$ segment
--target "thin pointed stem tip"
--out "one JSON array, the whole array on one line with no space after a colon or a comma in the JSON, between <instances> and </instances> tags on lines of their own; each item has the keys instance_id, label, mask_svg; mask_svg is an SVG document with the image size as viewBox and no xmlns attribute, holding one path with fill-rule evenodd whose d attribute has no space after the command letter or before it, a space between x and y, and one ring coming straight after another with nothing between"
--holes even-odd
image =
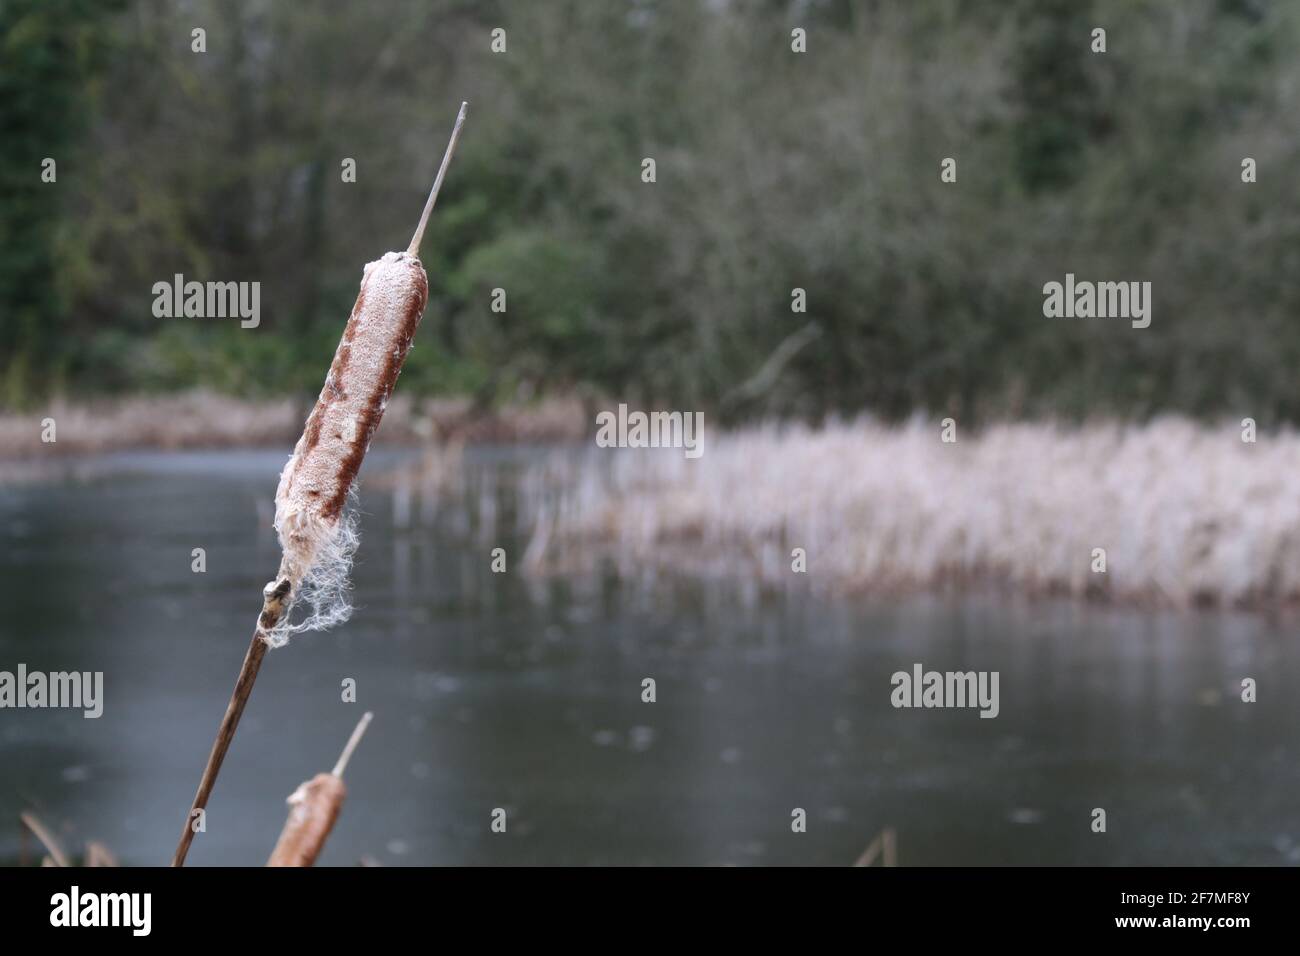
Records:
<instances>
[{"instance_id":1,"label":"thin pointed stem tip","mask_svg":"<svg viewBox=\"0 0 1300 956\"><path fill-rule=\"evenodd\" d=\"M409 255L417 256L427 223L435 203L465 120L468 106L468 102L462 102L446 151L412 239L407 251Z\"/></svg>"},{"instance_id":2,"label":"thin pointed stem tip","mask_svg":"<svg viewBox=\"0 0 1300 956\"><path fill-rule=\"evenodd\" d=\"M348 763L360 740L373 716L372 712L366 712L361 719L352 734L332 772L333 776L342 777Z\"/></svg>"}]
</instances>

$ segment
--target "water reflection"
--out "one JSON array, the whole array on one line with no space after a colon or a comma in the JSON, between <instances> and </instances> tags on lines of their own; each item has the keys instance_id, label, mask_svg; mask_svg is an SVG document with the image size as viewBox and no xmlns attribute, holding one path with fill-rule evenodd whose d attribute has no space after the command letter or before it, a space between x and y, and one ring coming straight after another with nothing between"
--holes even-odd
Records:
<instances>
[{"instance_id":1,"label":"water reflection","mask_svg":"<svg viewBox=\"0 0 1300 956\"><path fill-rule=\"evenodd\" d=\"M741 583L693 582L611 562L578 576L525 575L525 553L537 527L517 507L530 451L466 451L458 506L417 483L373 481L361 494L363 540L355 575L356 616L337 632L304 635L269 657L190 858L194 865L263 862L283 821L283 800L302 779L329 767L363 707L377 717L349 769L350 797L321 863L446 864L850 864L884 825L896 828L900 863L1300 863L1300 829L1296 809L1299 656L1290 620L1261 615L1152 613L990 595L863 602L760 592ZM72 478L0 489L0 668L104 670L106 709L99 721L57 711L0 710L0 819L32 808L74 848L100 838L128 864L159 863L169 856L253 623L261 585L278 563L267 507L282 454L121 455ZM1001 716L981 721L973 711L893 710L889 674L920 661L929 669L1001 671ZM17 825L0 828L0 859L19 856ZM1259 703L1240 703L1240 679L1259 680ZM1107 808L1109 833L1090 833L1090 811ZM341 682L356 679L359 704L341 703ZM191 573L192 548L207 549L207 573ZM807 809L807 833L790 832L794 807ZM491 812L506 809L507 833L490 833ZM508 572L490 570L495 547L506 549ZM398 462L381 455L366 464L373 476ZM656 703L641 702L643 679L655 679Z\"/></svg>"}]
</instances>

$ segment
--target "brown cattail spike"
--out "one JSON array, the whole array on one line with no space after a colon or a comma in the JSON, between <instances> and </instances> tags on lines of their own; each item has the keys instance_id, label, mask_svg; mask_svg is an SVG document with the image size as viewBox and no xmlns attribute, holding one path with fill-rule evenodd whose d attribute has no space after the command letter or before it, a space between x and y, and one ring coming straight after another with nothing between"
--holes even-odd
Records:
<instances>
[{"instance_id":1,"label":"brown cattail spike","mask_svg":"<svg viewBox=\"0 0 1300 956\"><path fill-rule=\"evenodd\" d=\"M308 867L314 865L337 819L346 795L342 774L372 717L368 711L361 719L350 738L332 773L321 773L298 787L288 799L291 811L267 865L273 867Z\"/></svg>"},{"instance_id":2,"label":"brown cattail spike","mask_svg":"<svg viewBox=\"0 0 1300 956\"><path fill-rule=\"evenodd\" d=\"M192 825L196 812L205 808L268 647L283 644L294 631L324 627L345 619L350 608L340 596L346 589L348 564L356 536L339 514L387 403L427 301L427 277L416 255L466 116L467 103L462 103L448 147L407 253L391 252L366 267L357 301L316 406L282 475L276 498L275 525L283 552L277 579L265 588L263 608L171 863L182 867L194 835ZM293 606L304 590L314 614L300 625L289 622ZM342 795L341 778L322 774L337 783L321 786Z\"/></svg>"}]
</instances>

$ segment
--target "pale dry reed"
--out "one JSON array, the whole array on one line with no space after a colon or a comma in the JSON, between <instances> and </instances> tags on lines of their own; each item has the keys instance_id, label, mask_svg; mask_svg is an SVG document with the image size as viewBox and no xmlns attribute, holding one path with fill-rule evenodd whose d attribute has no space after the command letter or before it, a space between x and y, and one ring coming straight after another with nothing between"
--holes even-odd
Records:
<instances>
[{"instance_id":1,"label":"pale dry reed","mask_svg":"<svg viewBox=\"0 0 1300 956\"><path fill-rule=\"evenodd\" d=\"M562 569L603 554L625 570L648 566L745 577L778 587L804 581L815 589L891 592L959 583L1003 583L1028 592L1058 592L1179 605L1207 601L1231 604L1297 600L1300 591L1300 434L1261 434L1257 443L1243 443L1236 423L1214 427L1168 417L1145 425L1068 427L1008 423L943 444L937 423L917 422L896 428L864 421L820 427L766 426L712 436L704 457L690 462L677 450L602 449L548 463L538 471L554 493L533 496L534 567ZM807 575L792 573L793 548L807 551ZM1093 571L1097 548L1105 549L1106 571Z\"/></svg>"}]
</instances>

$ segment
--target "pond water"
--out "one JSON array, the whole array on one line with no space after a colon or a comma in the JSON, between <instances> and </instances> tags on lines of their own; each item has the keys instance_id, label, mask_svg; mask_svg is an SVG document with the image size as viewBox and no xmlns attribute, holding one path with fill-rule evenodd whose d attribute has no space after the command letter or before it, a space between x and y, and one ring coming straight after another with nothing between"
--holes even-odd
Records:
<instances>
[{"instance_id":1,"label":"pond water","mask_svg":"<svg viewBox=\"0 0 1300 956\"><path fill-rule=\"evenodd\" d=\"M321 864L851 864L883 826L896 829L899 864L1280 864L1300 862L1300 652L1291 618L1230 612L1151 612L998 595L826 600L803 592L758 596L724 582L618 579L609 571L545 580L516 570L526 540L502 520L487 535L446 506L433 516L409 510L378 482L360 492L362 543L354 576L356 615L336 631L303 635L268 656L189 859L192 866L264 863L285 819L285 798L301 781L330 768L363 709L376 715L347 772L349 796ZM0 488L0 669L103 671L105 704L99 720L65 710L0 710L0 861L20 859L18 812L31 809L76 853L88 838L101 840L128 865L168 862L278 557L268 507L284 454L260 451L116 455L66 476ZM986 720L970 709L893 709L890 676L919 662L929 669L999 671L1000 715ZM512 478L538 449L468 451L464 466L508 500ZM491 572L491 548L506 548L507 573ZM1241 680L1258 680L1258 702L1241 702ZM366 473L381 474L396 458L376 454ZM491 832L493 809L506 809L506 833ZM1095 807L1107 810L1106 833L1091 832ZM344 679L356 680L358 703L341 701ZM807 832L791 832L793 809L806 810ZM206 573L190 569L195 547L206 549ZM656 702L642 702L642 679L655 679Z\"/></svg>"}]
</instances>

